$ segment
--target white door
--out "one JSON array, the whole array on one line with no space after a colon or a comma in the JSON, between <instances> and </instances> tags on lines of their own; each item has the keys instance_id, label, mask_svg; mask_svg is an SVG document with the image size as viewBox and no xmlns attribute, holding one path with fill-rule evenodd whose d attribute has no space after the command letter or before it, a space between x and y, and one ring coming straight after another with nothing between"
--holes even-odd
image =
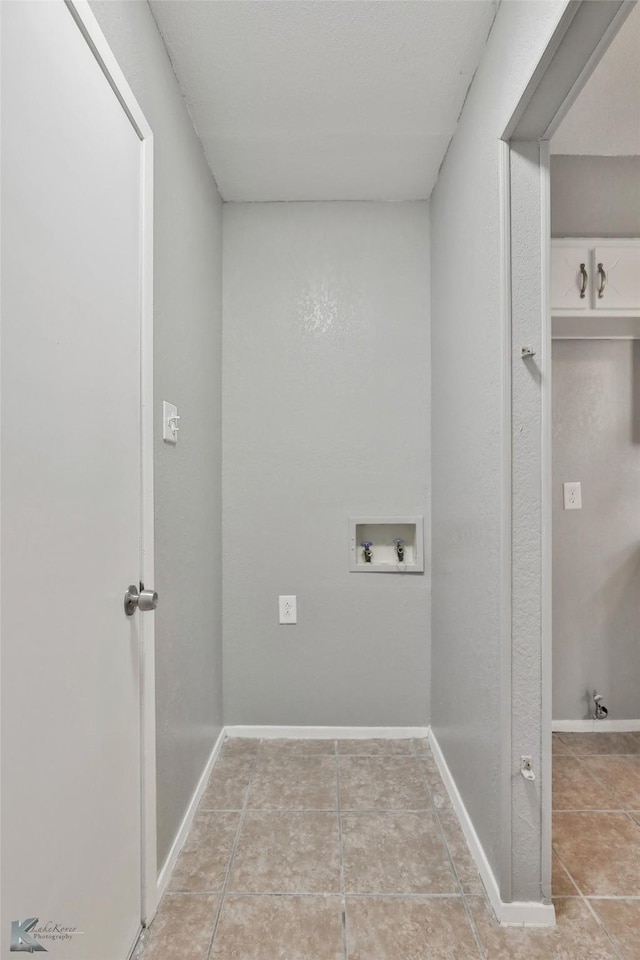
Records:
<instances>
[{"instance_id":1,"label":"white door","mask_svg":"<svg viewBox=\"0 0 640 960\"><path fill-rule=\"evenodd\" d=\"M1 504L2 806L2 960L43 949L58 960L125 960L136 939L141 917L141 826L140 613L125 617L123 599L127 585L139 583L141 566L141 141L68 7L62 1L2 3L2 129Z\"/></svg>"}]
</instances>

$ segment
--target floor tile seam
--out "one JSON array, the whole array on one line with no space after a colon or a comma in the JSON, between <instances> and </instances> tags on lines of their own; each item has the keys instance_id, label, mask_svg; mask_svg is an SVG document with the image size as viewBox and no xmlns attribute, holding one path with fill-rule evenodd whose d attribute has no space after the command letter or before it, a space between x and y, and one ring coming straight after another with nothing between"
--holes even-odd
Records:
<instances>
[{"instance_id":1,"label":"floor tile seam","mask_svg":"<svg viewBox=\"0 0 640 960\"><path fill-rule=\"evenodd\" d=\"M465 895L459 891L457 880L454 877L450 887L443 885L441 889L437 891L431 892L427 890L416 889L410 890L403 890L400 884L393 884L394 890L358 889L355 885L353 889L346 889L345 894L346 898L352 897L385 896L393 898L398 897L411 896L433 898L443 897L456 898L461 898Z\"/></svg>"},{"instance_id":2,"label":"floor tile seam","mask_svg":"<svg viewBox=\"0 0 640 960\"><path fill-rule=\"evenodd\" d=\"M614 790L601 780L599 776L592 772L586 764L582 763L582 765L588 774L594 781L597 784L610 796L618 803L622 804L622 802L616 795ZM588 759L583 757L581 760Z\"/></svg>"},{"instance_id":3,"label":"floor tile seam","mask_svg":"<svg viewBox=\"0 0 640 960\"><path fill-rule=\"evenodd\" d=\"M593 895L584 895L587 900L594 901L598 901L602 900L607 901L629 901L640 902L640 895L609 895L595 894Z\"/></svg>"},{"instance_id":4,"label":"floor tile seam","mask_svg":"<svg viewBox=\"0 0 640 960\"><path fill-rule=\"evenodd\" d=\"M426 772L421 772L420 775L423 781L424 786L427 792L444 847L455 879L457 883L465 914L478 950L478 956L483 960L487 960L487 956L477 930L476 924L466 897L465 891L453 858L450 848L440 817L440 813L434 802Z\"/></svg>"},{"instance_id":5,"label":"floor tile seam","mask_svg":"<svg viewBox=\"0 0 640 960\"><path fill-rule=\"evenodd\" d=\"M281 754L274 753L270 754L257 754L258 765L267 764L292 764L301 761L306 761L311 760L320 762L325 761L334 761L335 755L331 753L312 753L304 754L300 753L290 754Z\"/></svg>"},{"instance_id":6,"label":"floor tile seam","mask_svg":"<svg viewBox=\"0 0 640 960\"><path fill-rule=\"evenodd\" d=\"M182 897L186 896L201 897L214 897L220 896L220 891L195 891L193 890L177 891L166 890L163 897L170 898L179 896Z\"/></svg>"},{"instance_id":7,"label":"floor tile seam","mask_svg":"<svg viewBox=\"0 0 640 960\"><path fill-rule=\"evenodd\" d=\"M211 960L214 943L223 906L228 883L230 876L245 817L250 789L252 784L257 763L259 747L254 758L249 781L246 788L245 799L236 830L220 896L218 907L214 921L213 928L209 945L206 955L206 960Z\"/></svg>"},{"instance_id":8,"label":"floor tile seam","mask_svg":"<svg viewBox=\"0 0 640 960\"><path fill-rule=\"evenodd\" d=\"M344 754L336 753L338 761L345 760L363 759L385 761L396 763L420 762L427 755L417 755L412 753L396 754Z\"/></svg>"},{"instance_id":9,"label":"floor tile seam","mask_svg":"<svg viewBox=\"0 0 640 960\"><path fill-rule=\"evenodd\" d=\"M621 807L620 808L594 809L582 809L578 808L564 809L554 809L553 814L595 814L616 815L630 815L633 813Z\"/></svg>"},{"instance_id":10,"label":"floor tile seam","mask_svg":"<svg viewBox=\"0 0 640 960\"><path fill-rule=\"evenodd\" d=\"M457 892L427 893L398 892L396 893L372 892L359 893L355 892L346 892L345 899L408 899L420 901L425 900L463 900L464 894Z\"/></svg>"},{"instance_id":11,"label":"floor tile seam","mask_svg":"<svg viewBox=\"0 0 640 960\"><path fill-rule=\"evenodd\" d=\"M215 889L184 890L178 889L167 890L163 896L175 896L216 897L222 897L222 887Z\"/></svg>"},{"instance_id":12,"label":"floor tile seam","mask_svg":"<svg viewBox=\"0 0 640 960\"><path fill-rule=\"evenodd\" d=\"M565 874L573 885L576 890L576 894L571 896L583 897L583 895L579 889L573 877L565 863L558 853L552 842L552 861L554 856L560 865ZM552 898L556 897L555 896L552 889Z\"/></svg>"},{"instance_id":13,"label":"floor tile seam","mask_svg":"<svg viewBox=\"0 0 640 960\"><path fill-rule=\"evenodd\" d=\"M565 870L577 890L579 899L581 899L588 911L593 917L598 925L602 930L606 938L610 944L617 960L626 960L620 952L617 946L609 934L604 924L589 901L589 897L585 895L573 875L569 870L563 858L556 852L557 859Z\"/></svg>"},{"instance_id":14,"label":"floor tile seam","mask_svg":"<svg viewBox=\"0 0 640 960\"><path fill-rule=\"evenodd\" d=\"M343 960L348 960L348 935L345 890L344 855L340 793L340 768L338 751L336 742L335 763L336 785L336 801L338 817L339 866L340 879L341 913L341 928L342 938Z\"/></svg>"},{"instance_id":15,"label":"floor tile seam","mask_svg":"<svg viewBox=\"0 0 640 960\"><path fill-rule=\"evenodd\" d=\"M246 809L246 813L257 813L286 815L292 813L306 813L356 815L362 815L375 814L379 815L394 814L431 814L434 810L433 806L423 807L377 807L373 808L329 807L253 807L249 804ZM244 807L236 808L208 808L201 811L211 813L241 813Z\"/></svg>"},{"instance_id":16,"label":"floor tile seam","mask_svg":"<svg viewBox=\"0 0 640 960\"><path fill-rule=\"evenodd\" d=\"M324 817L338 817L338 808L311 808L307 807L289 808L254 808L247 805L245 814L278 817L284 817L292 815L300 816L307 815L314 815Z\"/></svg>"},{"instance_id":17,"label":"floor tile seam","mask_svg":"<svg viewBox=\"0 0 640 960\"><path fill-rule=\"evenodd\" d=\"M345 807L341 806L340 810L342 815L349 814L397 814L401 813L420 814L431 813L436 809L431 802L430 806L420 807Z\"/></svg>"},{"instance_id":18,"label":"floor tile seam","mask_svg":"<svg viewBox=\"0 0 640 960\"><path fill-rule=\"evenodd\" d=\"M579 892L580 896L584 897L585 896L581 891L579 886L568 867L563 857L559 853L555 847L552 847L553 852L558 860L576 888Z\"/></svg>"},{"instance_id":19,"label":"floor tile seam","mask_svg":"<svg viewBox=\"0 0 640 960\"><path fill-rule=\"evenodd\" d=\"M285 889L252 889L238 889L228 886L225 891L225 898L232 896L310 896L343 898L338 883L334 889L307 890Z\"/></svg>"},{"instance_id":20,"label":"floor tile seam","mask_svg":"<svg viewBox=\"0 0 640 960\"><path fill-rule=\"evenodd\" d=\"M283 757L269 756L258 756L258 765L259 769L267 769L272 766L292 767L297 764L309 767L315 765L319 767L328 766L334 761L334 756L329 754L324 755L299 755Z\"/></svg>"},{"instance_id":21,"label":"floor tile seam","mask_svg":"<svg viewBox=\"0 0 640 960\"><path fill-rule=\"evenodd\" d=\"M617 960L625 960L625 958L602 920L597 913L587 897L583 896L581 897L589 912L593 917L597 924L600 928L611 947Z\"/></svg>"},{"instance_id":22,"label":"floor tile seam","mask_svg":"<svg viewBox=\"0 0 640 960\"><path fill-rule=\"evenodd\" d=\"M344 753L338 752L337 755L338 759L353 759L357 758L387 760L401 760L418 759L420 758L408 752L406 753L369 753Z\"/></svg>"},{"instance_id":23,"label":"floor tile seam","mask_svg":"<svg viewBox=\"0 0 640 960\"><path fill-rule=\"evenodd\" d=\"M320 752L311 750L307 752L302 751L293 753L290 752L287 746L281 745L269 750L266 745L274 742L267 738L261 738L257 753L257 759L276 759L321 758L331 758L335 757L337 750L337 740L329 740L325 742L333 744L332 750ZM304 743L304 740L292 740L287 743ZM261 748L265 751L261 754Z\"/></svg>"},{"instance_id":24,"label":"floor tile seam","mask_svg":"<svg viewBox=\"0 0 640 960\"><path fill-rule=\"evenodd\" d=\"M355 892L346 892L343 897L340 891L301 891L281 890L262 892L227 889L224 898L283 898L288 897L293 898L349 900L372 899L431 901L436 900L451 900L462 901L466 895L459 892L429 893L422 893L400 892L396 893L374 892L359 893ZM477 895L469 895L470 900L483 900L487 899L478 893ZM220 896L220 894L199 894L191 893L190 896Z\"/></svg>"}]
</instances>

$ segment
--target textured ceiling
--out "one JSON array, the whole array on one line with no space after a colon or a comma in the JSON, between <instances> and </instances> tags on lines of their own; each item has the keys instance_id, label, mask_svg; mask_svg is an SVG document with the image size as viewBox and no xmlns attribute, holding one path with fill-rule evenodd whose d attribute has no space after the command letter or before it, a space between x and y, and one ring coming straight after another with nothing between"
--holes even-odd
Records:
<instances>
[{"instance_id":1,"label":"textured ceiling","mask_svg":"<svg viewBox=\"0 0 640 960\"><path fill-rule=\"evenodd\" d=\"M428 199L497 9L494 0L359 0L207 0L151 0L151 6L212 170L224 200L235 200Z\"/></svg>"},{"instance_id":2,"label":"textured ceiling","mask_svg":"<svg viewBox=\"0 0 640 960\"><path fill-rule=\"evenodd\" d=\"M556 154L601 155L640 155L640 4L634 8L551 140L551 152Z\"/></svg>"}]
</instances>

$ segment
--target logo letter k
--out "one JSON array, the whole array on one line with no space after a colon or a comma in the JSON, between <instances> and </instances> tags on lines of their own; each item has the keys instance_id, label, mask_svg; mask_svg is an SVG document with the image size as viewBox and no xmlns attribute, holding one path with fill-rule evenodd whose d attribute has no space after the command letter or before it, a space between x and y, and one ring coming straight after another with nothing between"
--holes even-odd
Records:
<instances>
[{"instance_id":1,"label":"logo letter k","mask_svg":"<svg viewBox=\"0 0 640 960\"><path fill-rule=\"evenodd\" d=\"M38 918L30 918L22 921L13 921L11 925L11 933L10 952L27 952L31 953L40 952L48 952L44 946L29 935L29 931L33 929L38 922Z\"/></svg>"}]
</instances>

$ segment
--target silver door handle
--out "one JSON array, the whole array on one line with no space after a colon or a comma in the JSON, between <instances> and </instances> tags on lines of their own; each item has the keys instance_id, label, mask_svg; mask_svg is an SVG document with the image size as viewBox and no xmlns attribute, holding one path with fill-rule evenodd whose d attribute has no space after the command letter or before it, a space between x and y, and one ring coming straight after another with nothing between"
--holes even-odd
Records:
<instances>
[{"instance_id":1,"label":"silver door handle","mask_svg":"<svg viewBox=\"0 0 640 960\"><path fill-rule=\"evenodd\" d=\"M135 585L130 585L127 590L124 597L124 611L127 616L132 616L137 608L142 612L155 610L158 604L158 593L152 590L142 588L140 593Z\"/></svg>"}]
</instances>

